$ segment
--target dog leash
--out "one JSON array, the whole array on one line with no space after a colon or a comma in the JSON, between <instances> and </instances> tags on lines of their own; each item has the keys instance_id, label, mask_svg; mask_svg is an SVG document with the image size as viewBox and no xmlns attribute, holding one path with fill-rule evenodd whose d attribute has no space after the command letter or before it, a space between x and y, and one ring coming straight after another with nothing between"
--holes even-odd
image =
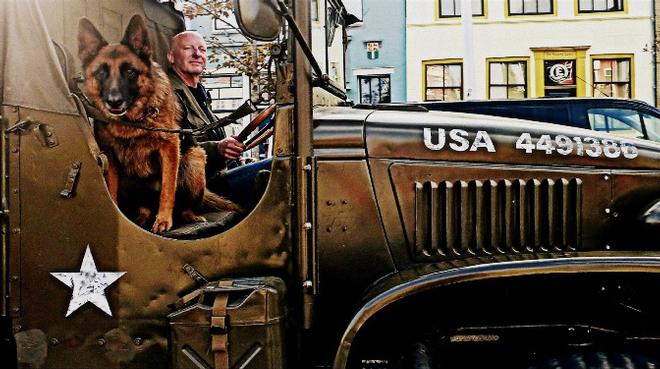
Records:
<instances>
[{"instance_id":1,"label":"dog leash","mask_svg":"<svg viewBox=\"0 0 660 369\"><path fill-rule=\"evenodd\" d=\"M73 78L76 83L77 91L74 93L79 96L88 115L95 120L109 124L119 124L142 130L194 136L201 136L212 130L222 127L235 122L237 120L257 111L257 109L254 103L249 99L247 100L233 112L226 116L219 119L214 116L214 122L206 126L195 128L184 128L174 129L150 127L137 122L125 120L120 118L109 118L93 105L78 86L82 81L82 74ZM240 134L246 136L255 128L254 121L262 121L274 111L276 105L273 104L260 113ZM149 107L147 111L140 120L141 121L147 118L154 118L158 116L159 110L153 107ZM179 99L182 109L187 110L187 107L182 100L181 96L176 94ZM264 115L267 110L268 114Z\"/></svg>"}]
</instances>

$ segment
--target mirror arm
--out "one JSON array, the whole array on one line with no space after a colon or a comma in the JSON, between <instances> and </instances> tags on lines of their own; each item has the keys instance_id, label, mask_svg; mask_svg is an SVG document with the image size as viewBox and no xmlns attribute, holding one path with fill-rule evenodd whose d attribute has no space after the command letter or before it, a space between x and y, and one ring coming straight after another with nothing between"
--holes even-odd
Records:
<instances>
[{"instance_id":1,"label":"mirror arm","mask_svg":"<svg viewBox=\"0 0 660 369\"><path fill-rule=\"evenodd\" d=\"M310 63L312 68L316 74L321 80L324 85L327 85L329 81L329 77L323 73L318 63L313 55L313 53L309 45L305 40L297 24L291 15L287 6L283 0L278 0L278 4L283 17L286 19L298 42L302 50Z\"/></svg>"},{"instance_id":2,"label":"mirror arm","mask_svg":"<svg viewBox=\"0 0 660 369\"><path fill-rule=\"evenodd\" d=\"M321 87L321 88L344 101L347 100L347 96L345 92L331 80L328 79L324 82L322 79L315 76L313 79L312 84L313 87Z\"/></svg>"}]
</instances>

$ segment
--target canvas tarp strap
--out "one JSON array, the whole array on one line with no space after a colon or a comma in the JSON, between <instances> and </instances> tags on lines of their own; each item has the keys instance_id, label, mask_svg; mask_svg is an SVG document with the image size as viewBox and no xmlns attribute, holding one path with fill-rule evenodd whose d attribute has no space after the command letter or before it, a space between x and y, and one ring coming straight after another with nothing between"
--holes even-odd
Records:
<instances>
[{"instance_id":1,"label":"canvas tarp strap","mask_svg":"<svg viewBox=\"0 0 660 369\"><path fill-rule=\"evenodd\" d=\"M227 307L229 295L228 291L217 293L213 303L211 319L211 350L214 356L214 369L229 369L229 337L228 332L229 328L227 311ZM228 287L232 285L232 281L219 281L217 287Z\"/></svg>"}]
</instances>

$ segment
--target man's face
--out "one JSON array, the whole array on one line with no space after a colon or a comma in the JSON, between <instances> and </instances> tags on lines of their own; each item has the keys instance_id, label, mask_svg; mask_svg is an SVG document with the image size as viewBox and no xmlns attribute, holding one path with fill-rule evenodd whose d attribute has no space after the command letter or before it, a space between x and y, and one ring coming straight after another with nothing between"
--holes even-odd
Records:
<instances>
[{"instance_id":1,"label":"man's face","mask_svg":"<svg viewBox=\"0 0 660 369\"><path fill-rule=\"evenodd\" d=\"M205 67L207 58L206 51L206 46L202 37L194 33L189 33L178 36L174 41L171 49L168 55L168 58L173 67L180 72L192 75L200 75L203 71Z\"/></svg>"}]
</instances>

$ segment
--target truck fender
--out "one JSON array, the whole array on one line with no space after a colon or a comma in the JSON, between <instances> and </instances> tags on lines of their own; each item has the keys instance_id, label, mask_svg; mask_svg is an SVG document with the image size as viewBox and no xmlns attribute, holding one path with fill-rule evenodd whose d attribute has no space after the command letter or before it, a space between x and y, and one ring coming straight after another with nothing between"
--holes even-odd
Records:
<instances>
[{"instance_id":1,"label":"truck fender","mask_svg":"<svg viewBox=\"0 0 660 369\"><path fill-rule=\"evenodd\" d=\"M594 256L581 256L583 257L536 260L509 261L487 264L483 264L433 272L415 277L379 293L369 300L355 315L345 330L338 347L333 364L333 369L345 369L347 364L352 344L357 334L366 322L387 306L410 296L452 284L483 280L517 276L529 276L537 274L564 274L617 272L618 273L660 273L660 257L640 256L606 257Z\"/></svg>"}]
</instances>

